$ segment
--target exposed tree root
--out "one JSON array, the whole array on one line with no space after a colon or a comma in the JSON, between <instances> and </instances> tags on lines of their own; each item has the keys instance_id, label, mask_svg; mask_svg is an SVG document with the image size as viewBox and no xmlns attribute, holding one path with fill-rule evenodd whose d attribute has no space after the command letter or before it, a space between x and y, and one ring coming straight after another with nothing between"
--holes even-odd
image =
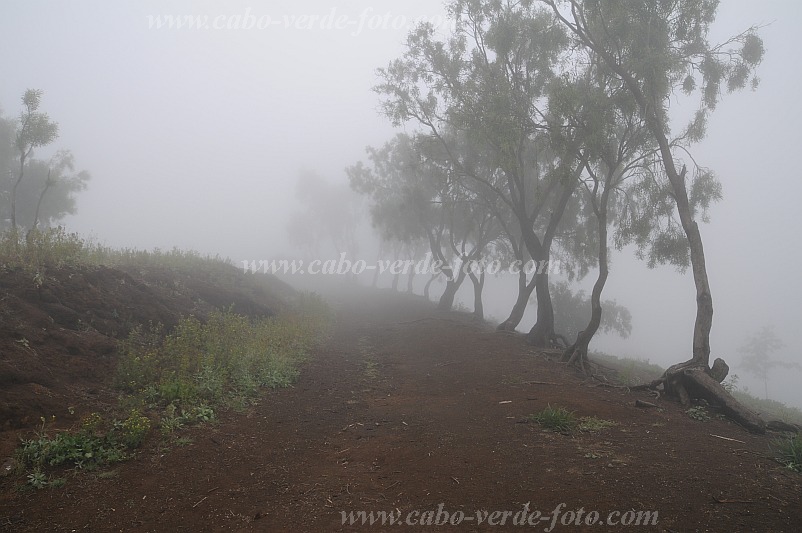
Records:
<instances>
[{"instance_id":1,"label":"exposed tree root","mask_svg":"<svg viewBox=\"0 0 802 533\"><path fill-rule=\"evenodd\" d=\"M720 407L724 414L753 433L763 434L766 430L766 423L756 414L736 400L720 383L726 378L728 368L722 359L716 359L712 369L693 360L671 366L666 370L661 378L653 381L649 384L631 387L631 390L658 390L662 386L664 393L679 400L682 405L690 405L692 399L703 399Z\"/></svg>"}]
</instances>

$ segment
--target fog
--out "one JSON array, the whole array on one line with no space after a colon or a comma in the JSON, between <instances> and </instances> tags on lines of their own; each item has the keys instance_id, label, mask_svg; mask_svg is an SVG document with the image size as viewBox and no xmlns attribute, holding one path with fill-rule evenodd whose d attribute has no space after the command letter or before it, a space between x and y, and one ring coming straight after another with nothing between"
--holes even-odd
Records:
<instances>
[{"instance_id":1,"label":"fog","mask_svg":"<svg viewBox=\"0 0 802 533\"><path fill-rule=\"evenodd\" d=\"M334 183L347 184L344 168L364 158L366 145L383 145L396 131L379 112L375 70L402 54L406 35L414 20L443 21L444 10L435 2L419 0L396 4L360 1L335 6L324 2L69 2L27 1L4 2L0 10L2 84L0 106L7 117L19 114L19 98L28 87L44 90L42 108L60 124L60 139L38 157L62 147L73 151L77 166L93 173L89 188L78 197L78 213L63 220L67 228L114 247L191 249L233 260L287 258L300 253L287 239L287 222L300 208L295 183L301 172L313 172ZM712 207L710 224L701 225L715 309L711 357L723 357L750 390L759 395L762 386L738 368L738 348L746 335L771 324L786 346L775 358L802 362L798 304L802 299L802 283L798 282L802 186L798 162L802 108L798 94L802 81L798 28L802 27L802 5L795 0L757 2L728 0L721 5L713 37L726 37L755 24L768 24L760 32L768 52L758 71L760 87L725 96L710 120L707 138L692 151L699 162L715 171L724 187L724 199ZM619 355L644 358L665 366L689 359L696 306L693 279L668 267L649 269L628 250L614 253L604 297L617 300L633 313L633 334L626 340L601 335L591 346ZM272 23L263 29L156 28L160 16L205 17L209 24L247 15ZM514 300L514 284L493 278L485 291L485 315L505 319ZM777 371L770 376L770 397L802 407L801 373ZM461 301L471 307L471 289L468 283L460 292ZM361 247L367 261L376 260L370 244ZM535 319L531 309L520 329L527 330ZM325 18L349 22L337 30ZM580 284L589 291L593 273Z\"/></svg>"}]
</instances>

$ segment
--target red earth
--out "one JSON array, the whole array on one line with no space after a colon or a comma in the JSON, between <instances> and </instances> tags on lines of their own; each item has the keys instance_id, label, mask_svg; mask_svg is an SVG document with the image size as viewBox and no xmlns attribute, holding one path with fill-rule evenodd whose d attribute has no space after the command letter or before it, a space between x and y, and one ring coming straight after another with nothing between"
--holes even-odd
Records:
<instances>
[{"instance_id":1,"label":"red earth","mask_svg":"<svg viewBox=\"0 0 802 533\"><path fill-rule=\"evenodd\" d=\"M772 460L771 444L778 435L757 436L724 419L694 420L677 404L642 393L601 386L557 362L555 352L533 350L518 336L499 333L463 314L438 312L422 298L364 289L331 299L337 315L331 333L302 369L299 381L291 388L269 391L248 411L222 413L217 423L185 429L166 439L154 432L136 458L99 472L67 471L64 487L40 490L24 489L24 473L0 479L0 529L10 531L430 531L550 530L555 531L799 531L802 525L802 477ZM46 312L40 319L41 338L26 337L28 346L44 357L44 346L60 346L65 361L72 345L81 365L52 364L49 383L21 382L36 369L17 369L14 395L5 394L10 381L2 382L6 412L38 413L37 408L14 404L50 394L58 400L41 406L63 413L66 401L79 403L82 412L114 399L106 378L114 364L114 343L99 329L57 330ZM594 417L615 422L605 430L556 433L542 428L528 418L549 405L568 408L578 417ZM343 518L360 511L388 512L413 525L344 525ZM26 424L19 416L5 426L3 457L7 457ZM20 334L4 316L4 346L24 349ZM623 527L648 511L651 525ZM658 403L657 410L634 407L636 398ZM516 525L526 504L532 525ZM155 305L160 299L143 299L128 306ZM458 525L424 525L446 519Z\"/></svg>"}]
</instances>

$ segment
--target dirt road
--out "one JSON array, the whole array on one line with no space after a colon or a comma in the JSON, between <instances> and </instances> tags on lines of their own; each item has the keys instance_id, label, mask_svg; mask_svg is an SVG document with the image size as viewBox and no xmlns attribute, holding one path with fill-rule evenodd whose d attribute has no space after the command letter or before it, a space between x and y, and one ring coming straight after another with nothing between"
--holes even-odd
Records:
<instances>
[{"instance_id":1,"label":"dirt road","mask_svg":"<svg viewBox=\"0 0 802 533\"><path fill-rule=\"evenodd\" d=\"M694 421L678 406L661 401L661 411L635 409L634 399L647 397L595 386L509 335L499 334L461 314L441 314L419 299L376 292L365 300L344 299L337 302L337 321L330 338L304 367L299 382L292 388L268 393L260 403L245 413L228 413L219 424L182 431L185 445L159 445L157 435L139 457L110 471L71 475L63 488L21 492L4 481L0 503L0 528L9 531L447 531L547 530L555 520L553 531L620 531L624 523L644 511L657 512L657 525L626 528L649 531L796 531L802 521L802 476L787 471L767 457L771 437L755 437L726 420ZM615 422L615 426L595 432L552 433L528 421L528 416L550 405ZM417 525L349 525L342 522L360 511L384 511ZM421 521L447 518L460 525L422 526ZM528 526L512 524L528 502Z\"/></svg>"}]
</instances>

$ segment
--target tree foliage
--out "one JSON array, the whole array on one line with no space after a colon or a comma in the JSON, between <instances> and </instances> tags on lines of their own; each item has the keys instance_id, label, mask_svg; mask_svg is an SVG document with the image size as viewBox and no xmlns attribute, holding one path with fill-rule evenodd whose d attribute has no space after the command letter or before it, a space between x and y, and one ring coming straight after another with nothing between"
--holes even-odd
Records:
<instances>
[{"instance_id":1,"label":"tree foliage","mask_svg":"<svg viewBox=\"0 0 802 533\"><path fill-rule=\"evenodd\" d=\"M47 113L40 110L43 91L28 89L22 97L23 109L16 121L0 115L0 174L4 178L0 187L0 226L13 229L22 228L30 229L36 226L50 226L65 216L76 212L76 195L87 188L90 175L86 170L76 170L74 156L68 150L60 150L47 160L35 158L35 149L51 145L58 137L58 124L52 121Z\"/></svg>"},{"instance_id":2,"label":"tree foliage","mask_svg":"<svg viewBox=\"0 0 802 533\"><path fill-rule=\"evenodd\" d=\"M558 332L568 339L574 339L588 324L591 314L590 297L582 290L574 292L568 282L563 281L552 284L551 293L555 310L555 323L557 324ZM599 329L604 334L615 334L626 339L632 333L632 319L630 311L624 306L613 300L604 300L602 304L604 311Z\"/></svg>"},{"instance_id":3,"label":"tree foliage","mask_svg":"<svg viewBox=\"0 0 802 533\"><path fill-rule=\"evenodd\" d=\"M759 85L755 72L765 52L755 26L718 44L709 41L719 2L712 0L452 0L446 5L454 27L443 36L424 23L410 31L405 52L378 73L382 111L396 125L412 125L416 130L412 137L427 140L409 146L425 159L423 148L439 153L417 177L419 186L433 186L438 192L422 203L435 213L450 201L480 205L495 218L503 237L493 249L506 258L548 260L554 252L579 276L597 266L599 273L590 298L591 318L572 348L586 354L587 344L603 320L601 294L608 275L608 246L635 246L637 255L652 265L670 263L682 270L690 266L697 291L697 313L690 364L708 370L713 309L699 222L708 222L710 206L722 197L722 187L714 173L696 162L691 152L692 145L705 137L707 121L725 93ZM515 328L534 288L537 294L538 314L528 339L540 347L548 344L555 327L547 272L529 279L519 275L519 297L503 327ZM672 99L682 92L696 108L689 121L675 125L671 111ZM399 208L383 210L386 217L401 212L432 213ZM412 206L410 199L395 205Z\"/></svg>"}]
</instances>

